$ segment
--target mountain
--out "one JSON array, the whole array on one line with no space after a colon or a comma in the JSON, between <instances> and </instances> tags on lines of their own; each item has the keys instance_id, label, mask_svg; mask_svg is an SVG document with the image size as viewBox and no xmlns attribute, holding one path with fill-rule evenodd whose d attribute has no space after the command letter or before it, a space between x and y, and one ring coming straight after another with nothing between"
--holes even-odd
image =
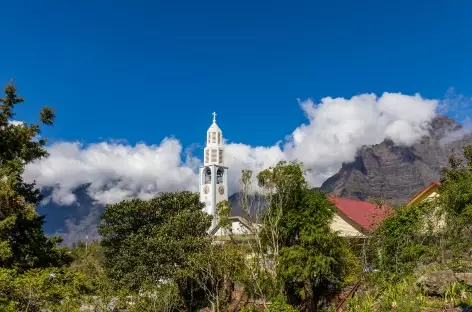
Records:
<instances>
[{"instance_id":1,"label":"mountain","mask_svg":"<svg viewBox=\"0 0 472 312\"><path fill-rule=\"evenodd\" d=\"M257 214L261 213L265 206L265 200L264 196L255 194L257 195L249 195L247 201L248 199L248 205L249 213L253 216ZM242 193L238 192L230 196L229 196L228 200L231 204L231 216L246 216L246 214L242 208Z\"/></svg>"},{"instance_id":2,"label":"mountain","mask_svg":"<svg viewBox=\"0 0 472 312\"><path fill-rule=\"evenodd\" d=\"M104 205L95 204L93 200L87 193L88 184L84 184L73 191L77 199L75 203L69 206L64 206L51 201L46 201L37 207L38 214L45 216L44 232L50 235L61 236L64 240L64 245L69 245L80 240L97 240L99 237L97 226L99 222L100 216L104 209ZM44 188L41 193L47 198L52 195L52 188Z\"/></svg>"},{"instance_id":3,"label":"mountain","mask_svg":"<svg viewBox=\"0 0 472 312\"><path fill-rule=\"evenodd\" d=\"M365 201L375 198L381 198L394 205L402 205L416 193L434 181L439 181L442 167L447 166L451 153L458 157L462 157L462 150L465 145L472 144L472 135L466 131L463 127L450 118L443 116L438 116L432 122L429 129L429 136L425 136L417 143L409 147L396 145L390 140L385 140L381 143L373 146L365 146L359 150L353 162L343 164L341 169L336 174L329 178L321 185L321 189L337 196Z\"/></svg>"},{"instance_id":4,"label":"mountain","mask_svg":"<svg viewBox=\"0 0 472 312\"><path fill-rule=\"evenodd\" d=\"M382 198L395 205L402 204L423 188L440 178L441 168L448 165L448 160L452 152L457 156L461 156L463 146L472 144L472 135L450 118L441 116L434 119L431 124L429 135L410 147L396 145L390 140L386 140L379 144L360 148L353 162L343 164L339 172L328 179L323 183L320 189L337 196L365 201L374 198ZM42 215L46 215L45 232L52 235L61 235L64 239L64 243L69 245L79 239L84 240L88 236L89 240L98 239L97 226L104 206L94 202L87 193L88 185L83 185L74 191L78 201L71 206L61 206L51 201L44 203L38 207L38 212ZM242 194L236 193L229 197L232 207L232 215L244 216L240 203ZM258 210L264 206L263 196L251 196L250 208ZM47 196L51 195L52 189L43 189L43 194Z\"/></svg>"}]
</instances>

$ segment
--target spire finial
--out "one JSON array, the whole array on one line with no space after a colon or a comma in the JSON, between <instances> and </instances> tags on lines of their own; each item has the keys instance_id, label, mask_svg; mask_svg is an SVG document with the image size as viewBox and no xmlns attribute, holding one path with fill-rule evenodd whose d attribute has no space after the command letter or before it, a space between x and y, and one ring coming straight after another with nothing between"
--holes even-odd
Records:
<instances>
[{"instance_id":1,"label":"spire finial","mask_svg":"<svg viewBox=\"0 0 472 312\"><path fill-rule=\"evenodd\" d=\"M216 112L214 112L212 113L213 117L213 123L216 123L216 114L217 116Z\"/></svg>"}]
</instances>

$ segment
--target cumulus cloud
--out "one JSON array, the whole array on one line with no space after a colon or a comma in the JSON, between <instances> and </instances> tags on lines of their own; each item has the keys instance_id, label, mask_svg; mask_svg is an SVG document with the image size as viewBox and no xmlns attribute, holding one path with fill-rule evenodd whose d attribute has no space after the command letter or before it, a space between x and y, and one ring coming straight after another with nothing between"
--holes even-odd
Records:
<instances>
[{"instance_id":1,"label":"cumulus cloud","mask_svg":"<svg viewBox=\"0 0 472 312\"><path fill-rule=\"evenodd\" d=\"M147 146L143 144L132 146L119 143L112 143L104 142L85 146L76 142L61 142L55 143L49 147L49 157L28 166L24 176L28 180L36 180L38 187L53 187L53 191L50 199L58 204L69 205L77 201L72 191L79 186L86 184L90 184L87 190L92 198L100 203L114 203L136 196L143 198L150 198L160 191L187 190L197 191L197 175L191 165L194 160L189 156L186 163L181 161L182 147L178 140L171 138L166 138L158 145Z\"/></svg>"},{"instance_id":2,"label":"cumulus cloud","mask_svg":"<svg viewBox=\"0 0 472 312\"><path fill-rule=\"evenodd\" d=\"M301 125L292 133L291 140L284 145L284 153L288 159L296 159L302 161L306 167L312 169L311 181L315 186L319 185L327 178L339 170L343 162L348 162L353 160L359 147L381 143L384 139L389 138L399 145L410 145L428 133L428 123L434 118L438 101L424 99L419 95L410 96L397 93L385 93L379 97L374 94L365 94L353 97L349 99L327 97L322 99L320 103L315 103L311 100L302 102L301 106L308 119L308 124Z\"/></svg>"},{"instance_id":3,"label":"cumulus cloud","mask_svg":"<svg viewBox=\"0 0 472 312\"><path fill-rule=\"evenodd\" d=\"M327 178L339 170L343 162L353 161L358 148L367 145L381 143L386 137L401 145L411 145L427 133L429 122L435 117L439 101L426 99L417 94L411 96L398 93L384 93L379 97L374 94L362 94L348 99L327 97L316 103L310 99L300 102L300 106L307 118L307 123L299 126L285 139L271 146L251 146L240 143L230 143L225 146L225 163L230 169L229 186L231 192L236 191L242 169L251 169L257 172L282 160L298 160L304 163L305 167L312 169L309 179L314 186L318 186ZM51 200L65 205L73 203L76 199L73 190L82 184L90 184L88 191L90 196L99 203L112 203L137 196L143 198L148 198L162 191L185 190L198 190L197 168L201 164L200 155L193 155L192 148L185 150L176 138L166 138L158 145L147 146L143 144L133 146L120 142L104 142L95 144L83 145L76 142L63 142L55 143L49 147L50 157L30 165L25 174L26 179L35 179L40 187L53 187Z\"/></svg>"}]
</instances>

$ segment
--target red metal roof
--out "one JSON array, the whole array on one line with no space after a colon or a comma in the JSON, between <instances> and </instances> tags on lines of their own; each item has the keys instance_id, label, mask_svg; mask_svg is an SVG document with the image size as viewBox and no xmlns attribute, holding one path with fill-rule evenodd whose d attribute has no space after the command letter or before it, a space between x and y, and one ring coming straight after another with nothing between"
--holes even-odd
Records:
<instances>
[{"instance_id":1,"label":"red metal roof","mask_svg":"<svg viewBox=\"0 0 472 312\"><path fill-rule=\"evenodd\" d=\"M388 206L379 207L378 204L356 200L341 198L333 196L329 196L329 198L338 210L338 215L353 226L362 232L368 232L374 228L376 224L377 224L387 217L391 210Z\"/></svg>"}]
</instances>

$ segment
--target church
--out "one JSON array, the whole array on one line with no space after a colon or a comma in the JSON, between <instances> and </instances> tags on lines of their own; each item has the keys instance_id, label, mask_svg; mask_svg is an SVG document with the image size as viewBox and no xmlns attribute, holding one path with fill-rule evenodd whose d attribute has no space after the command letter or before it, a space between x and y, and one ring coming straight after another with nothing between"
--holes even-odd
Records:
<instances>
[{"instance_id":1,"label":"church","mask_svg":"<svg viewBox=\"0 0 472 312\"><path fill-rule=\"evenodd\" d=\"M211 234L221 239L230 235L226 231L218 226L216 209L219 202L224 201L228 201L228 167L225 166L224 141L222 131L216 122L216 113L213 111L213 121L206 134L206 146L204 149L204 162L199 171L199 185L200 201L205 204L205 212L212 216L212 222L210 230ZM376 223L380 222L386 216L383 210L373 203L330 196L329 197L336 210L331 226L332 230L337 231L341 236L348 237L365 237L372 230ZM254 230L249 223L243 216L233 215L229 218L232 223L231 234L237 236L249 234Z\"/></svg>"},{"instance_id":2,"label":"church","mask_svg":"<svg viewBox=\"0 0 472 312\"><path fill-rule=\"evenodd\" d=\"M228 168L224 166L224 149L222 132L216 123L216 114L214 111L213 116L213 121L207 132L206 142L206 146L204 149L204 164L200 167L199 174L199 183L200 199L205 205L205 211L213 217L211 227L211 229L215 228L217 224L216 215L216 204L222 201L228 200L228 184L227 182Z\"/></svg>"}]
</instances>

